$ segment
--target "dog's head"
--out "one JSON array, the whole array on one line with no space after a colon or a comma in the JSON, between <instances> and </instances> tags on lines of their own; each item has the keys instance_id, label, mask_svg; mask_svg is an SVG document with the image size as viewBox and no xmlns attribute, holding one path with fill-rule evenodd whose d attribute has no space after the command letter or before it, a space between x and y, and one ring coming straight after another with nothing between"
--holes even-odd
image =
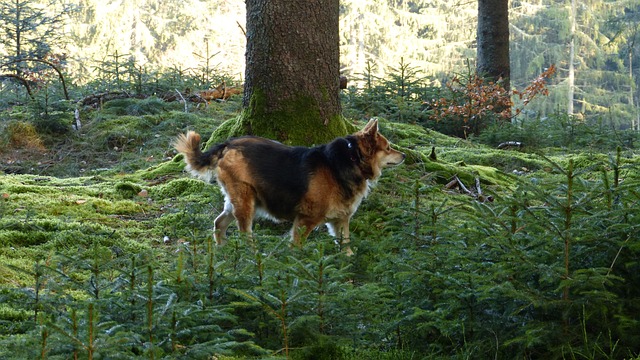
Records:
<instances>
[{"instance_id":1,"label":"dog's head","mask_svg":"<svg viewBox=\"0 0 640 360\"><path fill-rule=\"evenodd\" d=\"M394 166L401 164L405 158L405 154L399 151L392 149L388 140L379 132L377 119L371 119L362 130L353 135L357 140L358 146L362 157L361 161L365 167L365 172L370 172L371 179L377 179L381 174L382 169L387 167Z\"/></svg>"}]
</instances>

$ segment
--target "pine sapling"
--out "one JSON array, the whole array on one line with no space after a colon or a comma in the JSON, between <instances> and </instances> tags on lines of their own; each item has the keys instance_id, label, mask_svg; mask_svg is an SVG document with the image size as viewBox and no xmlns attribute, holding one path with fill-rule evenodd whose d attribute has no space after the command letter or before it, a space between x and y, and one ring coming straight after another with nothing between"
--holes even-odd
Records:
<instances>
[{"instance_id":1,"label":"pine sapling","mask_svg":"<svg viewBox=\"0 0 640 360\"><path fill-rule=\"evenodd\" d=\"M564 231L562 231L564 243L564 261L565 279L570 279L570 248L572 240L572 220L574 207L573 206L573 189L575 176L574 171L574 163L572 158L569 162L569 167L566 173L567 179L566 204L564 206ZM568 285L563 288L563 299L569 301L569 287Z\"/></svg>"},{"instance_id":2,"label":"pine sapling","mask_svg":"<svg viewBox=\"0 0 640 360\"><path fill-rule=\"evenodd\" d=\"M153 295L154 297L153 283L154 279L153 272L153 268L149 265L147 268L148 272L147 285L147 327L149 343L149 350L150 358L154 360L154 351L153 346L154 342L153 331L153 318L154 314L153 310L154 304Z\"/></svg>"}]
</instances>

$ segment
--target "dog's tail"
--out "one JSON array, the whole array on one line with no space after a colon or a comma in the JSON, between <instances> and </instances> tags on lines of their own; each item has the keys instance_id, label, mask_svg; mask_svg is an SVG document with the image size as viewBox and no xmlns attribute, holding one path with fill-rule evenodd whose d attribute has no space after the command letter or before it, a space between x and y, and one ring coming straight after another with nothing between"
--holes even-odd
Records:
<instances>
[{"instance_id":1,"label":"dog's tail","mask_svg":"<svg viewBox=\"0 0 640 360\"><path fill-rule=\"evenodd\" d=\"M178 136L173 145L176 150L184 155L184 160L187 165L186 170L190 171L192 174L205 180L210 181L212 176L215 172L217 166L218 160L222 157L223 151L226 147L226 143L220 144L203 153L201 150L201 136L193 131L189 131L186 135L182 134Z\"/></svg>"}]
</instances>

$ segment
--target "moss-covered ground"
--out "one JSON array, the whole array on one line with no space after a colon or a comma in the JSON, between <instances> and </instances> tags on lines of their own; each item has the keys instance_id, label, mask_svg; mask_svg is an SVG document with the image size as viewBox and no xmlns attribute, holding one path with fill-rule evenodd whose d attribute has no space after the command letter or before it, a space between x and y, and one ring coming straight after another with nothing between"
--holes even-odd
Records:
<instances>
[{"instance_id":1,"label":"moss-covered ground","mask_svg":"<svg viewBox=\"0 0 640 360\"><path fill-rule=\"evenodd\" d=\"M239 115L239 101L211 104L207 107L186 112L179 105L165 103L158 99L118 100L106 103L99 109L81 113L83 125L80 130L57 135L37 135L19 119L8 117L0 123L2 130L0 153L0 289L33 287L35 264L60 264L59 257L72 257L99 246L105 258L117 259L123 254L152 253L158 262L174 263L176 250L189 241L210 237L213 219L222 206L222 196L217 188L192 178L183 172L183 164L170 145L176 135L187 130L197 130L206 140L220 124ZM518 186L519 182L553 181L563 177L570 160L577 171L587 171L587 177L596 178L615 153L571 153L562 149L528 150L499 150L477 143L443 135L416 125L394 123L381 119L381 132L409 155L404 165L385 171L377 186L355 216L351 227L357 250L358 240L381 234L414 225L395 223L394 212L412 202L414 192L424 193L425 206L447 203L449 207L474 205L470 196L443 187L457 175L466 186L474 186L477 178L485 194L490 194L498 201ZM31 312L0 304L0 322L6 323L31 316ZM279 236L287 232L287 225L259 223L257 232ZM631 151L621 153L626 170L640 168L638 154ZM361 247L353 266L361 265L372 252ZM89 276L90 268L76 274L80 278ZM356 128L365 125L356 121Z\"/></svg>"},{"instance_id":2,"label":"moss-covered ground","mask_svg":"<svg viewBox=\"0 0 640 360\"><path fill-rule=\"evenodd\" d=\"M186 114L179 105L151 98L144 100L127 99L108 102L100 109L82 113L83 125L80 130L56 135L40 135L34 147L34 140L17 143L10 143L10 137L39 136L15 125L27 123L9 120L1 125L4 134L0 158L0 263L11 266L0 266L0 283L23 287L29 280L15 268L30 268L34 262L45 261L54 254L74 255L81 248L98 241L116 252L132 253L167 243L181 236L181 214L187 211L208 213L207 206L219 206L219 194L215 189L182 174L183 165L169 144L177 134L191 129L199 131L206 137L226 118L235 116L239 104L235 102L216 104Z\"/></svg>"},{"instance_id":3,"label":"moss-covered ground","mask_svg":"<svg viewBox=\"0 0 640 360\"><path fill-rule=\"evenodd\" d=\"M160 247L211 226L211 220L221 206L222 196L215 186L209 186L183 173L183 164L170 145L176 135L187 130L197 130L206 140L222 122L239 116L239 100L212 104L186 113L178 103L166 103L158 99L151 98L144 100L129 99L109 101L100 108L82 114L84 124L80 130L59 135L40 136L14 124L24 124L18 120L9 120L1 124L5 135L1 138L3 149L0 156L0 263L12 267L0 266L0 284L22 286L28 282L21 273L10 268L28 268L33 262L44 261L54 253L75 253L78 248L97 241L110 247L116 252L133 252L152 247ZM402 167L385 171L378 187L353 221L358 224L371 216L366 209L376 210L376 203L394 203L397 186L412 186L416 182L435 188L433 202L439 202L442 198L459 196L443 190L443 186L456 175L468 186L473 186L476 178L487 187L483 190L499 195L514 185L522 175L544 178L558 173L552 163L566 166L571 157L578 168L589 168L596 158L606 163L607 154L568 154L559 149L548 149L548 156L524 151L500 150L457 138L450 137L416 125L394 123L381 119L381 130L391 141L408 154L408 160ZM637 156L626 154L630 166L639 162ZM11 137L26 137L25 142L10 143ZM436 160L429 157L435 150ZM355 121L356 128L365 125Z\"/></svg>"}]
</instances>

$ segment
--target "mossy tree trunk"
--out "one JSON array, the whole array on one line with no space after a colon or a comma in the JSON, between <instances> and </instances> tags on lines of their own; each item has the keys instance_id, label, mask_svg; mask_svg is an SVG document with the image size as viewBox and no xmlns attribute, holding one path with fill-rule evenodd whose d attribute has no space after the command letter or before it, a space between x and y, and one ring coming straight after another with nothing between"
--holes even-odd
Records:
<instances>
[{"instance_id":1,"label":"mossy tree trunk","mask_svg":"<svg viewBox=\"0 0 640 360\"><path fill-rule=\"evenodd\" d=\"M247 38L245 84L243 103L244 111L238 118L223 125L221 132L213 137L235 136L249 134L267 137L289 144L307 145L324 143L338 136L343 136L351 130L342 117L339 95L339 0L300 1L296 0L246 0L247 20Z\"/></svg>"}]
</instances>

